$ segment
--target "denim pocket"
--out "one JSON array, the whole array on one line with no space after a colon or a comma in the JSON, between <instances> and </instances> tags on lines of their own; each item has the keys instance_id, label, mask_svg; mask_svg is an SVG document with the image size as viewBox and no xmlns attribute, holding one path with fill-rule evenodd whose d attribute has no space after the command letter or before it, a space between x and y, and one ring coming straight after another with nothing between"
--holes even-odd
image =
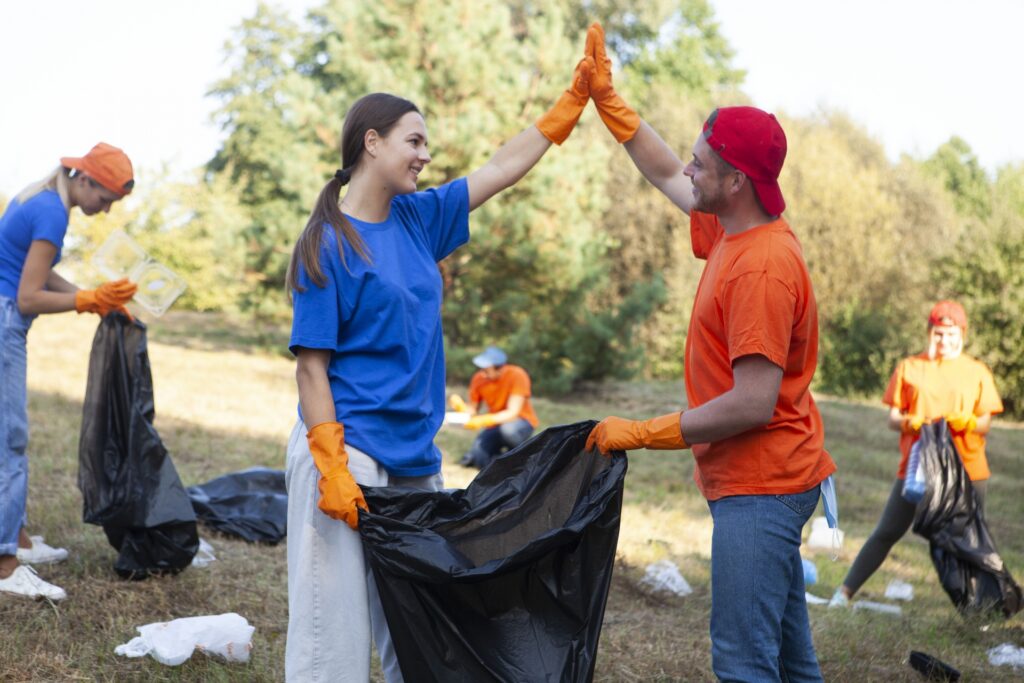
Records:
<instances>
[{"instance_id":1,"label":"denim pocket","mask_svg":"<svg viewBox=\"0 0 1024 683\"><path fill-rule=\"evenodd\" d=\"M798 514L810 514L816 507L819 499L820 489L820 484L804 492L793 494L776 494L776 499Z\"/></svg>"}]
</instances>

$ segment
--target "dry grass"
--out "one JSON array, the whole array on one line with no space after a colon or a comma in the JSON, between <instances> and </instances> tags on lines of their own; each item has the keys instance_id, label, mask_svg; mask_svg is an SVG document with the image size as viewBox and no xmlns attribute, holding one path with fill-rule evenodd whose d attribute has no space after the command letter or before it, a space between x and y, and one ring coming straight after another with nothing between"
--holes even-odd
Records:
<instances>
[{"instance_id":1,"label":"dry grass","mask_svg":"<svg viewBox=\"0 0 1024 683\"><path fill-rule=\"evenodd\" d=\"M246 681L281 680L287 616L285 548L253 545L200 530L214 545L218 561L206 569L190 569L175 577L123 582L110 570L114 555L100 528L81 524L81 502L76 483L78 435L88 356L96 318L67 315L39 318L30 334L31 483L29 504L30 530L72 550L71 560L39 571L68 591L69 599L55 605L0 595L0 679L15 681ZM631 455L615 577L607 608L596 674L598 681L712 681L708 637L710 520L705 503L692 483L692 460L685 454L639 452ZM156 396L157 426L186 486L253 465L283 468L285 440L295 418L294 364L279 351L285 341L279 330L255 330L208 316L170 314L150 325L150 352ZM864 588L862 598L880 600L888 581L897 577L914 584L916 600L903 606L903 617L811 607L814 635L825 678L830 681L919 681L905 663L909 649L923 650L958 667L968 680L1000 680L1013 672L988 666L985 650L1004 642L1024 643L1019 619L988 624L960 619L937 583L924 541L909 535ZM813 557L821 580L810 591L827 598L877 520L895 469L895 436L883 429L884 413L876 406L823 400L828 446L840 465L839 494L847 540L837 563L820 554ZM251 663L235 666L197 655L178 668L164 667L147 658L131 660L113 655L113 647L134 637L137 625L179 617L232 611L240 613L257 627ZM1009 567L1024 575L1024 464L1021 460L1024 432L1015 425L999 425L991 440L990 455L996 475L990 486L990 525ZM535 401L546 425L617 414L629 417L655 415L681 406L681 383L634 383L590 387L568 399ZM695 591L687 598L657 598L638 588L645 564L665 557L677 563ZM448 486L465 486L476 472L454 464L472 438L465 430L444 428L437 440L445 455L445 475Z\"/></svg>"}]
</instances>

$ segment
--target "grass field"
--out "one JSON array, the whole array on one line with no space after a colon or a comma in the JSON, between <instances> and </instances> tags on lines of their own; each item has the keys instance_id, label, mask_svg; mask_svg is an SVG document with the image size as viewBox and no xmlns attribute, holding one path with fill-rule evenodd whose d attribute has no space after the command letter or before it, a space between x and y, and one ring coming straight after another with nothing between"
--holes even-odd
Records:
<instances>
[{"instance_id":1,"label":"grass field","mask_svg":"<svg viewBox=\"0 0 1024 683\"><path fill-rule=\"evenodd\" d=\"M65 588L70 596L56 605L0 595L0 679L7 681L281 681L287 616L285 544L274 547L253 545L201 528L199 533L214 545L217 561L206 569L190 569L177 576L136 582L121 581L110 568L115 555L100 528L81 523L81 497L76 484L78 438L89 351L97 320L94 316L61 315L38 318L28 338L31 436L30 531L71 550L69 561L40 569L41 576ZM693 484L690 454L641 452L631 455L614 580L606 612L595 679L599 681L712 681L708 637L710 520L705 503ZM150 326L150 352L156 398L156 426L186 486L250 466L284 467L284 444L295 418L294 364L282 353L249 351L285 343L279 335L218 318L171 313ZM961 669L967 682L1014 679L1013 670L989 666L985 651L1004 642L1024 644L1023 620L964 621L939 586L924 540L909 534L857 597L881 602L887 582L897 577L914 585L915 597L899 615L810 607L814 638L826 681L921 681L905 662L911 649L925 651ZM845 543L836 563L825 553L805 555L815 562L820 578L810 592L828 598L874 525L891 486L896 464L896 435L884 429L885 415L879 406L820 399L829 449L839 466L838 487ZM237 611L256 627L251 662L231 665L197 654L179 668L164 667L149 658L127 659L114 655L113 648L135 636L135 626L181 617ZM995 473L989 489L989 525L1011 572L1024 579L1024 429L1004 422L994 428L988 453ZM595 386L564 399L535 401L543 424L550 425L615 414L628 417L650 416L681 407L682 383L626 383ZM686 598L663 598L647 594L638 584L646 565L661 558L675 561L695 591ZM444 473L448 486L465 486L476 472L454 464L472 438L465 430L444 428L437 440L445 455Z\"/></svg>"}]
</instances>

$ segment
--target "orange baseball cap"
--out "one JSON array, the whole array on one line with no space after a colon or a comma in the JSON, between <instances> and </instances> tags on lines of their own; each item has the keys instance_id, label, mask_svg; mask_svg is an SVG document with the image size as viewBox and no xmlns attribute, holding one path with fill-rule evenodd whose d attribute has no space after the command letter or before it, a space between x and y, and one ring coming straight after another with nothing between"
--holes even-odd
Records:
<instances>
[{"instance_id":1,"label":"orange baseball cap","mask_svg":"<svg viewBox=\"0 0 1024 683\"><path fill-rule=\"evenodd\" d=\"M82 172L86 174L105 188L123 197L130 193L134 187L133 169L130 159L122 150L106 143L101 142L95 145L84 157L62 157L60 161L63 166Z\"/></svg>"},{"instance_id":2,"label":"orange baseball cap","mask_svg":"<svg viewBox=\"0 0 1024 683\"><path fill-rule=\"evenodd\" d=\"M930 313L928 319L929 328L938 325L956 325L966 330L968 325L966 314L963 308L959 303L949 300L944 300L935 304Z\"/></svg>"}]
</instances>

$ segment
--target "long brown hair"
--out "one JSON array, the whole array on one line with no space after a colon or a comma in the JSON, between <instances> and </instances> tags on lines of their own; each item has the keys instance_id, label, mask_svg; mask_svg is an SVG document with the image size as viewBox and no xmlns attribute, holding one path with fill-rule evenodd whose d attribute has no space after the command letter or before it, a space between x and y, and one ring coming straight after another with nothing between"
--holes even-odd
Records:
<instances>
[{"instance_id":1,"label":"long brown hair","mask_svg":"<svg viewBox=\"0 0 1024 683\"><path fill-rule=\"evenodd\" d=\"M346 115L342 130L341 149L342 167L328 182L321 191L305 227L299 237L292 254L286 277L287 292L306 290L298 282L298 271L300 264L312 282L320 287L326 286L326 278L320 264L323 225L328 224L334 229L342 262L347 270L342 240L347 240L357 254L369 264L373 261L362 238L340 210L339 201L341 188L349 182L352 174L360 162L365 148L364 141L367 131L374 130L382 137L386 137L395 124L408 112L421 112L411 101L385 93L373 93L364 96L355 102Z\"/></svg>"}]
</instances>

